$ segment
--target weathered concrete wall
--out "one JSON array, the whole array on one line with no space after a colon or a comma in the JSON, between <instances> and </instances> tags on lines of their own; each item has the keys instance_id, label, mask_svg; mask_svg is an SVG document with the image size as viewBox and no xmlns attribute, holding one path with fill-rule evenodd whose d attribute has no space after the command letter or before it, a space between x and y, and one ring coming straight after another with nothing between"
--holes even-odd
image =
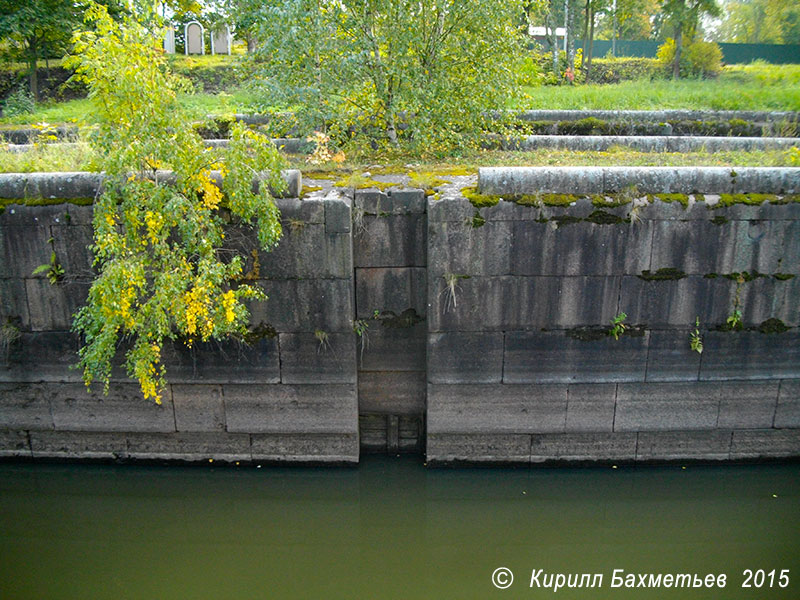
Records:
<instances>
[{"instance_id":1,"label":"weathered concrete wall","mask_svg":"<svg viewBox=\"0 0 800 600\"><path fill-rule=\"evenodd\" d=\"M388 194L373 190L355 191L354 216L354 248L356 307L356 317L368 326L359 342L358 358L359 404L362 446L366 451L391 452L421 451L424 446L424 421L426 390L427 240L426 196L421 190L392 190Z\"/></svg>"},{"instance_id":2,"label":"weathered concrete wall","mask_svg":"<svg viewBox=\"0 0 800 600\"><path fill-rule=\"evenodd\" d=\"M587 197L567 206L524 206L508 202L477 210L453 188L436 201L417 190L336 192L280 201L286 231L278 250L252 258L253 234L230 228L227 242L251 256L245 269L266 288L270 300L252 305L252 324L261 334L251 345L233 343L167 348L170 387L161 407L142 401L138 388L117 368L109 395L87 394L77 371L69 370L80 342L70 332L71 316L82 304L94 274L90 258L91 208L66 204L37 207L10 205L0 216L0 324L14 325L20 336L6 336L0 347L0 456L258 461L355 462L362 451L411 452L425 444L431 463L739 459L800 456L800 202L713 207L714 194L688 207L636 198L628 205L598 207ZM589 194L626 190L634 173L643 192L713 189L714 181L726 182L720 192L794 190L795 173L722 169L558 170L542 170L537 190ZM53 286L33 269L49 262L52 250L68 274L64 283ZM624 311L630 329L617 341L607 334L611 319ZM742 311L743 331L719 331L734 310ZM705 348L701 356L688 346L698 317Z\"/></svg>"},{"instance_id":3,"label":"weathered concrete wall","mask_svg":"<svg viewBox=\"0 0 800 600\"><path fill-rule=\"evenodd\" d=\"M618 222L604 225L584 219L597 209L588 198L568 207L529 207L506 202L478 210L462 198L429 203L427 459L431 463L460 461L528 464L549 461L620 461L778 457L800 455L800 204L741 206L711 210L702 201L686 211L680 204L655 203L635 209L633 222L625 222L635 204L602 210ZM611 319L623 311L631 328L618 341L608 335ZM716 331L737 306L742 311L745 331ZM702 355L690 349L689 339L696 317L700 319L705 348ZM768 334L753 329L769 319L780 319L790 330ZM743 284L724 276L743 271L764 274Z\"/></svg>"},{"instance_id":4,"label":"weathered concrete wall","mask_svg":"<svg viewBox=\"0 0 800 600\"><path fill-rule=\"evenodd\" d=\"M70 331L72 315L84 302L93 274L88 246L91 242L91 207L60 205L41 207L10 205L0 216L0 323L14 325L20 336L8 341L0 358L0 456L66 457L256 461L357 462L359 454L355 339L351 327L354 303L350 199L333 194L321 201L279 200L286 232L277 250L250 259L246 268L268 293L269 301L252 304L252 322L261 337L249 345L237 342L199 344L190 350L178 342L164 351L170 384L161 406L143 401L137 386L117 368L107 397L97 389L88 395L78 372L70 369L80 342ZM66 272L66 280L57 286L31 273L38 265L50 262L51 248ZM247 252L258 245L250 231L229 229L229 243Z\"/></svg>"}]
</instances>

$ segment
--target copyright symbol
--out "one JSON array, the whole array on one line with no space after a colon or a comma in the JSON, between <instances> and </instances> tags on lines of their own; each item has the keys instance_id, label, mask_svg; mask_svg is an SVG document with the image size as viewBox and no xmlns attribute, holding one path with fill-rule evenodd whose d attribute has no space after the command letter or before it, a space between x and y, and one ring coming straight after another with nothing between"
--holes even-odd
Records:
<instances>
[{"instance_id":1,"label":"copyright symbol","mask_svg":"<svg viewBox=\"0 0 800 600\"><path fill-rule=\"evenodd\" d=\"M492 581L495 587L499 589L507 589L513 584L513 573L508 568L500 567L495 570L492 575Z\"/></svg>"}]
</instances>

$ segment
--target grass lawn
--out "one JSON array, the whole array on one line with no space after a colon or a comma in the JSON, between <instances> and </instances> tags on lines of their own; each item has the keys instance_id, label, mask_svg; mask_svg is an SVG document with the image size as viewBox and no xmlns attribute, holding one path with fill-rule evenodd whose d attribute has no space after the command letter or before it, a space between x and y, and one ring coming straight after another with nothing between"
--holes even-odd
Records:
<instances>
[{"instance_id":1,"label":"grass lawn","mask_svg":"<svg viewBox=\"0 0 800 600\"><path fill-rule=\"evenodd\" d=\"M789 166L793 164L790 151L659 153L639 152L622 147L617 147L603 152L579 152L545 149L529 152L482 151L470 153L462 157L448 159L444 161L424 160L410 156L370 157L370 164L380 163L380 168L370 167L372 174L419 172L445 173L454 166L473 171L481 166L654 166ZM94 153L86 143L66 147L55 145L42 145L28 153L11 153L0 150L0 172L8 173L15 172L93 171L97 169L98 162ZM354 171L363 171L366 161L357 156L354 161L346 161L342 166L331 171L339 175ZM319 168L308 164L304 156L289 156L290 167L308 171L326 172L327 167Z\"/></svg>"},{"instance_id":2,"label":"grass lawn","mask_svg":"<svg viewBox=\"0 0 800 600\"><path fill-rule=\"evenodd\" d=\"M778 111L800 111L800 65L768 65L762 62L749 65L727 66L716 80L680 80L628 81L617 84L565 86L549 86L523 89L524 97L513 104L510 108L529 109L594 109L598 110L649 109L765 110ZM198 93L181 96L181 100L196 120L208 115L254 112L259 99L253 92L242 89L231 89L226 93L214 94ZM97 114L89 100L75 100L56 104L43 104L32 114L0 119L0 124L64 123L71 122L90 124L97 121ZM186 57L179 56L170 60L176 65L191 66L209 66L231 62L232 58L226 56Z\"/></svg>"},{"instance_id":3,"label":"grass lawn","mask_svg":"<svg viewBox=\"0 0 800 600\"><path fill-rule=\"evenodd\" d=\"M525 95L513 108L537 109L653 110L660 109L755 110L786 111L800 111L800 65L770 65L757 63L750 65L734 65L726 67L716 80L680 80L628 81L610 85L591 84L587 85L527 88L523 90Z\"/></svg>"}]
</instances>

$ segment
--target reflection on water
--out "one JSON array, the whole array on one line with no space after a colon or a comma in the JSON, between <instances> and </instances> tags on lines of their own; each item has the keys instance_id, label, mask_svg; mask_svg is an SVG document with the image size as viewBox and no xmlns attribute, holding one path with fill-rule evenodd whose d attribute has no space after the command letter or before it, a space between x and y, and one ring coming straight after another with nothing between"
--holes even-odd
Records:
<instances>
[{"instance_id":1,"label":"reflection on water","mask_svg":"<svg viewBox=\"0 0 800 600\"><path fill-rule=\"evenodd\" d=\"M0 464L0 599L203 598L534 598L554 595L552 591L528 587L533 569L551 573L604 573L603 588L558 591L565 598L800 598L800 465L567 469L477 469L427 470L414 459L366 458L358 469L265 468L260 469ZM630 590L610 588L614 568L637 573L727 573L729 585L723 590L684 589ZM743 569L790 569L789 589L741 589ZM516 574L514 584L503 592L492 587L491 573L502 565Z\"/></svg>"}]
</instances>

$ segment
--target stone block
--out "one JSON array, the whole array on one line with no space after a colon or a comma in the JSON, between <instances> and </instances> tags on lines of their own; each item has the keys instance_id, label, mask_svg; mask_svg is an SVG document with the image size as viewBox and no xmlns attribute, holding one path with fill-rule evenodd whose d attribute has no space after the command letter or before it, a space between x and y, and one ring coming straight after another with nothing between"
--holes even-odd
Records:
<instances>
[{"instance_id":1,"label":"stone block","mask_svg":"<svg viewBox=\"0 0 800 600\"><path fill-rule=\"evenodd\" d=\"M0 428L0 457L31 457L31 450L29 437L26 431L9 430Z\"/></svg>"},{"instance_id":2,"label":"stone block","mask_svg":"<svg viewBox=\"0 0 800 600\"><path fill-rule=\"evenodd\" d=\"M701 354L691 349L689 341L689 333L695 329L691 327L686 330L651 331L647 359L646 382L666 382L697 381L699 377ZM701 337L705 337L705 332L701 331Z\"/></svg>"},{"instance_id":3,"label":"stone block","mask_svg":"<svg viewBox=\"0 0 800 600\"><path fill-rule=\"evenodd\" d=\"M91 283L83 281L70 281L53 285L46 279L29 279L25 280L30 318L30 328L35 331L56 330L69 331L72 326L73 315L85 304Z\"/></svg>"},{"instance_id":4,"label":"stone block","mask_svg":"<svg viewBox=\"0 0 800 600\"><path fill-rule=\"evenodd\" d=\"M302 333L280 334L280 356L281 382L285 384L329 384L356 383L355 333L331 333L322 338L314 333Z\"/></svg>"},{"instance_id":5,"label":"stone block","mask_svg":"<svg viewBox=\"0 0 800 600\"><path fill-rule=\"evenodd\" d=\"M409 309L413 309L417 315L424 317L427 311L427 276L426 269L414 267L402 268L359 268L355 270L355 277L357 308L356 314L358 319L372 319L375 309L381 312L390 311L398 315Z\"/></svg>"},{"instance_id":6,"label":"stone block","mask_svg":"<svg viewBox=\"0 0 800 600\"><path fill-rule=\"evenodd\" d=\"M161 406L150 400L143 400L138 384L112 384L106 396L98 384L90 394L83 384L69 384L49 384L46 388L55 429L65 431L146 432L175 432L175 420L171 397L168 389L163 397Z\"/></svg>"},{"instance_id":7,"label":"stone block","mask_svg":"<svg viewBox=\"0 0 800 600\"><path fill-rule=\"evenodd\" d=\"M564 434L535 434L531 436L531 463L538 463L552 461L562 461L567 462L630 461L634 460L636 452L636 433L566 433Z\"/></svg>"},{"instance_id":8,"label":"stone block","mask_svg":"<svg viewBox=\"0 0 800 600\"><path fill-rule=\"evenodd\" d=\"M276 199L275 202L280 211L282 220L287 224L289 220L298 220L308 224L325 224L325 202L317 198L295 198L285 198Z\"/></svg>"},{"instance_id":9,"label":"stone block","mask_svg":"<svg viewBox=\"0 0 800 600\"><path fill-rule=\"evenodd\" d=\"M800 304L796 301L800 294L800 275L788 280L779 280L772 277L761 277L741 285L740 290L740 306L743 316L744 323L751 325L758 325L770 318L780 319L787 327L797 327L800 323ZM730 280L729 286L732 290L732 295L735 295L736 283Z\"/></svg>"},{"instance_id":10,"label":"stone block","mask_svg":"<svg viewBox=\"0 0 800 600\"><path fill-rule=\"evenodd\" d=\"M704 337L704 350L700 372L700 380L713 381L736 379L767 379L796 378L800 377L800 332L792 330L781 334L766 334L750 331L728 332L708 332Z\"/></svg>"},{"instance_id":11,"label":"stone block","mask_svg":"<svg viewBox=\"0 0 800 600\"><path fill-rule=\"evenodd\" d=\"M127 441L125 433L100 432L38 431L32 431L30 434L31 450L33 458L55 458L80 460L91 459L98 459L113 460L127 457Z\"/></svg>"},{"instance_id":12,"label":"stone block","mask_svg":"<svg viewBox=\"0 0 800 600\"><path fill-rule=\"evenodd\" d=\"M741 459L776 458L800 457L800 429L763 429L761 430L748 430L734 431L732 437L730 458L734 460Z\"/></svg>"},{"instance_id":13,"label":"stone block","mask_svg":"<svg viewBox=\"0 0 800 600\"><path fill-rule=\"evenodd\" d=\"M429 280L429 318L431 331L476 329L501 331L549 328L570 328L587 325L605 325L618 311L620 277L540 277L475 277L453 280L454 294L444 277Z\"/></svg>"},{"instance_id":14,"label":"stone block","mask_svg":"<svg viewBox=\"0 0 800 600\"><path fill-rule=\"evenodd\" d=\"M642 384L633 383L618 385L614 431L658 431L715 429L717 425L720 400L732 393L736 393L737 386L702 383L648 383Z\"/></svg>"},{"instance_id":15,"label":"stone block","mask_svg":"<svg viewBox=\"0 0 800 600\"><path fill-rule=\"evenodd\" d=\"M667 280L645 281L638 277L623 277L619 299L620 308L628 315L628 322L645 325L650 328L680 329L686 332L687 348L689 329L693 330L696 317L700 319L701 327L708 327L724 323L729 313L735 291L735 284L724 278L709 279L701 276L689 276L678 280Z\"/></svg>"},{"instance_id":16,"label":"stone block","mask_svg":"<svg viewBox=\"0 0 800 600\"><path fill-rule=\"evenodd\" d=\"M280 383L280 362L277 337L264 337L249 344L239 340L211 341L192 344L191 348L178 341L163 344L163 361L167 369L170 383Z\"/></svg>"},{"instance_id":17,"label":"stone block","mask_svg":"<svg viewBox=\"0 0 800 600\"><path fill-rule=\"evenodd\" d=\"M21 383L0 383L0 429L19 430L42 430L53 429L54 425L49 402L49 395L54 393L53 389L47 386Z\"/></svg>"},{"instance_id":18,"label":"stone block","mask_svg":"<svg viewBox=\"0 0 800 600\"><path fill-rule=\"evenodd\" d=\"M246 434L235 434L223 432L180 432L176 433L127 433L127 453L130 458L141 460L172 460L208 462L210 460L228 462L251 460L250 436Z\"/></svg>"},{"instance_id":19,"label":"stone block","mask_svg":"<svg viewBox=\"0 0 800 600\"><path fill-rule=\"evenodd\" d=\"M352 269L352 253L349 234L335 234L327 233L323 224L285 224L283 236L277 247L269 252L259 252L260 277L272 279L344 278L349 277Z\"/></svg>"},{"instance_id":20,"label":"stone block","mask_svg":"<svg viewBox=\"0 0 800 600\"><path fill-rule=\"evenodd\" d=\"M325 212L325 229L327 234L348 233L351 231L351 221L352 217L351 210L352 202L350 198L343 194L337 191L333 191L324 198Z\"/></svg>"},{"instance_id":21,"label":"stone block","mask_svg":"<svg viewBox=\"0 0 800 600\"><path fill-rule=\"evenodd\" d=\"M604 169L599 167L483 167L479 169L479 191L484 194L503 195L519 194L554 193L589 194L603 192L604 178Z\"/></svg>"},{"instance_id":22,"label":"stone block","mask_svg":"<svg viewBox=\"0 0 800 600\"><path fill-rule=\"evenodd\" d=\"M501 384L479 385L446 385L428 384L428 399L427 426L430 433L542 433L565 432L567 406L567 387L562 385L507 385Z\"/></svg>"},{"instance_id":23,"label":"stone block","mask_svg":"<svg viewBox=\"0 0 800 600\"><path fill-rule=\"evenodd\" d=\"M694 191L696 178L696 169L691 167L604 167L602 188L596 188L587 193L597 193L601 191L608 193L622 192L634 185L640 193L679 193L688 194Z\"/></svg>"},{"instance_id":24,"label":"stone block","mask_svg":"<svg viewBox=\"0 0 800 600\"><path fill-rule=\"evenodd\" d=\"M9 204L0 215L0 229L7 226L40 227L46 228L52 225L91 225L93 210L91 206L81 206L65 203L39 206L30 206L22 204Z\"/></svg>"},{"instance_id":25,"label":"stone block","mask_svg":"<svg viewBox=\"0 0 800 600\"><path fill-rule=\"evenodd\" d=\"M463 223L474 216L475 208L469 201L462 197L452 198L444 198L440 200L434 200L431 196L428 200L427 212L429 223L454 222Z\"/></svg>"},{"instance_id":26,"label":"stone block","mask_svg":"<svg viewBox=\"0 0 800 600\"><path fill-rule=\"evenodd\" d=\"M647 356L648 334L637 336L622 335L618 341L600 331L597 339L580 339L576 337L588 332L566 332L562 331L524 332L506 333L503 372L503 383L612 383L626 381L644 381Z\"/></svg>"},{"instance_id":27,"label":"stone block","mask_svg":"<svg viewBox=\"0 0 800 600\"><path fill-rule=\"evenodd\" d=\"M412 266L425 267L427 263L426 253L427 221L425 214L391 215L356 214L353 238L353 249L354 263L356 267L407 267Z\"/></svg>"},{"instance_id":28,"label":"stone block","mask_svg":"<svg viewBox=\"0 0 800 600\"><path fill-rule=\"evenodd\" d=\"M710 219L680 222L656 221L653 239L651 270L666 267L676 268L686 273L703 275L712 273L751 272L773 273L781 270L783 264L796 266L800 260L800 221L733 221L720 225L713 224Z\"/></svg>"},{"instance_id":29,"label":"stone block","mask_svg":"<svg viewBox=\"0 0 800 600\"><path fill-rule=\"evenodd\" d=\"M427 437L426 459L428 465L456 463L526 464L530 462L531 435L480 434L429 433Z\"/></svg>"},{"instance_id":30,"label":"stone block","mask_svg":"<svg viewBox=\"0 0 800 600\"><path fill-rule=\"evenodd\" d=\"M315 434L309 433L287 434L252 434L251 439L251 452L253 461L312 463L354 464L358 462L359 456L359 447L358 436L357 432L341 434Z\"/></svg>"},{"instance_id":31,"label":"stone block","mask_svg":"<svg viewBox=\"0 0 800 600\"><path fill-rule=\"evenodd\" d=\"M225 413L221 387L217 385L185 385L173 384L171 388L175 414L176 428L178 432L204 432L225 431Z\"/></svg>"},{"instance_id":32,"label":"stone block","mask_svg":"<svg viewBox=\"0 0 800 600\"><path fill-rule=\"evenodd\" d=\"M780 383L780 388L773 427L777 428L800 428L800 380L785 380Z\"/></svg>"},{"instance_id":33,"label":"stone block","mask_svg":"<svg viewBox=\"0 0 800 600\"><path fill-rule=\"evenodd\" d=\"M357 433L357 398L355 385L280 385L223 385L226 419L226 430L230 432L298 434L325 433Z\"/></svg>"},{"instance_id":34,"label":"stone block","mask_svg":"<svg viewBox=\"0 0 800 600\"><path fill-rule=\"evenodd\" d=\"M638 274L649 267L653 228L652 222L646 222L636 225L600 225L585 222L559 227L554 222L540 223L533 221L518 221L513 224L513 234L511 238L511 251L512 273L516 275L609 275Z\"/></svg>"},{"instance_id":35,"label":"stone block","mask_svg":"<svg viewBox=\"0 0 800 600\"><path fill-rule=\"evenodd\" d=\"M269 280L259 282L269 297L266 302L250 302L251 323L257 324L262 322L271 325L279 332L312 332L319 330L329 333L338 332L351 332L354 309L353 293L350 279L311 279L309 280Z\"/></svg>"},{"instance_id":36,"label":"stone block","mask_svg":"<svg viewBox=\"0 0 800 600\"><path fill-rule=\"evenodd\" d=\"M0 278L29 278L37 267L44 264L50 265L52 248L48 241L50 237L50 226L36 225L27 226L5 225L0 228L0 251L5 258L0 263ZM44 278L44 273L37 276Z\"/></svg>"},{"instance_id":37,"label":"stone block","mask_svg":"<svg viewBox=\"0 0 800 600\"><path fill-rule=\"evenodd\" d=\"M6 324L10 320L12 324L17 322L17 327L22 328L28 328L30 323L30 317L28 307L26 285L23 279L14 278L12 279L0 279L0 324Z\"/></svg>"},{"instance_id":38,"label":"stone block","mask_svg":"<svg viewBox=\"0 0 800 600\"><path fill-rule=\"evenodd\" d=\"M637 336L622 335L618 341L600 331L598 340L576 339L577 333L560 331L536 332L508 332L505 337L503 383L513 384L532 383L606 383L644 381L648 346L648 334Z\"/></svg>"},{"instance_id":39,"label":"stone block","mask_svg":"<svg viewBox=\"0 0 800 600\"><path fill-rule=\"evenodd\" d=\"M78 382L82 381L82 371L72 368L78 361L78 351L80 347L80 340L77 335L64 331L49 331L45 332L21 333L17 341L10 346L5 369L0 365L0 381L19 382L40 382L47 381Z\"/></svg>"},{"instance_id":40,"label":"stone block","mask_svg":"<svg viewBox=\"0 0 800 600\"><path fill-rule=\"evenodd\" d=\"M428 380L432 383L501 383L503 373L503 334L499 332L448 332L446 333L431 333L428 337Z\"/></svg>"},{"instance_id":41,"label":"stone block","mask_svg":"<svg viewBox=\"0 0 800 600\"><path fill-rule=\"evenodd\" d=\"M93 228L89 225L53 225L50 229L53 240L53 247L59 263L63 267L66 278L85 278L92 279L96 275L93 266L94 258L90 246L93 242Z\"/></svg>"},{"instance_id":42,"label":"stone block","mask_svg":"<svg viewBox=\"0 0 800 600\"><path fill-rule=\"evenodd\" d=\"M731 389L720 399L719 414L717 425L718 429L762 429L772 427L775 418L779 392L779 382L771 381L755 385L739 383L736 390ZM744 394L740 393L742 389L746 390Z\"/></svg>"},{"instance_id":43,"label":"stone block","mask_svg":"<svg viewBox=\"0 0 800 600\"><path fill-rule=\"evenodd\" d=\"M641 461L680 460L692 459L697 460L726 460L730 457L731 439L731 430L716 431L682 431L642 432L638 433L638 442L636 454L636 460Z\"/></svg>"},{"instance_id":44,"label":"stone block","mask_svg":"<svg viewBox=\"0 0 800 600\"><path fill-rule=\"evenodd\" d=\"M566 425L565 429L567 433L586 432L611 432L613 428L616 398L616 386L612 384L577 384L568 386Z\"/></svg>"},{"instance_id":45,"label":"stone block","mask_svg":"<svg viewBox=\"0 0 800 600\"><path fill-rule=\"evenodd\" d=\"M363 353L361 349L361 341L357 341L357 350L358 366L361 371L425 371L427 367L427 327L425 322L420 322L410 327L399 328L386 326L383 320L380 324L370 321Z\"/></svg>"},{"instance_id":46,"label":"stone block","mask_svg":"<svg viewBox=\"0 0 800 600\"><path fill-rule=\"evenodd\" d=\"M426 376L424 371L408 371L402 372L387 371L383 372L360 372L358 380L358 391L359 413L403 415L420 415L425 412L427 388L426 383Z\"/></svg>"},{"instance_id":47,"label":"stone block","mask_svg":"<svg viewBox=\"0 0 800 600\"><path fill-rule=\"evenodd\" d=\"M446 274L459 274L475 276L506 275L511 274L512 238L512 223L507 221L488 221L480 227L475 227L470 222L455 222L433 223L428 228L429 260L430 277L440 277Z\"/></svg>"},{"instance_id":48,"label":"stone block","mask_svg":"<svg viewBox=\"0 0 800 600\"><path fill-rule=\"evenodd\" d=\"M401 189L393 189L388 192L391 203L391 212L400 213L424 213L427 209L427 196L423 190L409 189L399 190Z\"/></svg>"}]
</instances>

